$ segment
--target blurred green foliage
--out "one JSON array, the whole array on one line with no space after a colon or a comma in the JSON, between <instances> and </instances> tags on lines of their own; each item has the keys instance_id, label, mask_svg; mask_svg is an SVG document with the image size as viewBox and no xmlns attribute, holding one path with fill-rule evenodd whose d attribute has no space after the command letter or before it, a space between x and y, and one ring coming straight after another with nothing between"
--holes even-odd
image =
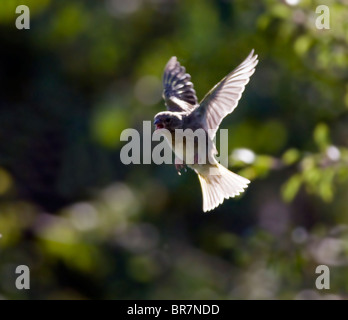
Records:
<instances>
[{"instance_id":1,"label":"blurred green foliage","mask_svg":"<svg viewBox=\"0 0 348 320\"><path fill-rule=\"evenodd\" d=\"M199 0L106 0L102 1L2 0L0 4L0 182L0 297L6 299L133 299L339 299L348 297L348 144L348 73L348 0L324 1L330 10L330 30L319 30L315 28L316 7L323 3L315 0L287 1ZM175 54L191 75L199 98L246 57L253 47L261 60L237 109L223 121L222 127L229 129L230 168L252 180L250 187L240 198L227 201L213 212L206 214L201 213L201 193L198 181L193 171L178 177L173 166L139 165L123 166L118 155L123 144L119 138L124 128L142 129L142 120L149 120L164 107L161 98L161 78L164 65ZM29 265L31 272L31 290L21 292L15 288L15 267L21 264ZM329 265L331 272L331 289L324 292L315 289L315 268L320 264ZM31 30L17 30L15 9L18 4L28 4L31 15Z\"/></svg>"}]
</instances>

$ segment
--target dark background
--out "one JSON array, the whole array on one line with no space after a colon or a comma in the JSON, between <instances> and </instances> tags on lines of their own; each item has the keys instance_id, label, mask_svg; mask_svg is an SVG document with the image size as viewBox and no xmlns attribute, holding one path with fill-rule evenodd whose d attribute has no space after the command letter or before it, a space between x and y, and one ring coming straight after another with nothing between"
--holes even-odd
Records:
<instances>
[{"instance_id":1,"label":"dark background","mask_svg":"<svg viewBox=\"0 0 348 320\"><path fill-rule=\"evenodd\" d=\"M348 125L348 54L348 1L325 1L330 10L330 30L318 30L315 26L319 1L232 1L118 0L94 1L42 0L22 1L0 0L0 299L282 299L347 298L348 284ZM123 165L120 160L120 133L127 128L142 129L142 120L149 120L164 107L161 97L161 80L163 68L170 57L175 54L191 75L199 100L216 83L242 61L253 48L259 56L259 64L236 110L220 126L229 130L229 168L253 181L241 197L229 200L212 212L203 213L200 185L193 170L179 176L172 165ZM31 17L30 30L17 30L15 8L20 4L29 5ZM24 263L31 271L30 290L17 290L15 268ZM330 290L317 290L315 268L322 263L330 267Z\"/></svg>"}]
</instances>

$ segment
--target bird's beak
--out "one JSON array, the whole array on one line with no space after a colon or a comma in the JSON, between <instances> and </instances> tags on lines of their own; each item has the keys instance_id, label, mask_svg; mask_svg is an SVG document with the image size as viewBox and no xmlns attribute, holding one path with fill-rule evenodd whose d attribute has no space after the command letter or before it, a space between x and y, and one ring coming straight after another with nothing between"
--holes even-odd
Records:
<instances>
[{"instance_id":1,"label":"bird's beak","mask_svg":"<svg viewBox=\"0 0 348 320\"><path fill-rule=\"evenodd\" d=\"M155 127L156 125L156 130L164 128L164 127L160 120L159 119L155 119L154 122Z\"/></svg>"}]
</instances>

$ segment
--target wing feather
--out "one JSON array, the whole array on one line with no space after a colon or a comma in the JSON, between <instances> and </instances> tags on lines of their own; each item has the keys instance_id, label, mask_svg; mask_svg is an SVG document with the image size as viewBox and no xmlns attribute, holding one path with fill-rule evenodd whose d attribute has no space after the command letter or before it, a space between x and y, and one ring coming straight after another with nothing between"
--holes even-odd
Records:
<instances>
[{"instance_id":1,"label":"wing feather","mask_svg":"<svg viewBox=\"0 0 348 320\"><path fill-rule=\"evenodd\" d=\"M176 57L173 56L168 62L165 68L163 76L163 84L164 88L163 93L163 97L168 110L171 111L176 111L180 112L185 111L191 111L197 106L198 102L194 88L191 78L190 74L186 73L185 67L181 66Z\"/></svg>"},{"instance_id":2,"label":"wing feather","mask_svg":"<svg viewBox=\"0 0 348 320\"><path fill-rule=\"evenodd\" d=\"M213 139L220 124L224 117L235 109L241 97L246 85L249 81L251 76L254 72L258 62L257 55L254 55L254 51L253 49L246 59L235 69L210 90L200 103L200 105L194 112L203 116L203 120L207 129L210 129L210 138Z\"/></svg>"}]
</instances>

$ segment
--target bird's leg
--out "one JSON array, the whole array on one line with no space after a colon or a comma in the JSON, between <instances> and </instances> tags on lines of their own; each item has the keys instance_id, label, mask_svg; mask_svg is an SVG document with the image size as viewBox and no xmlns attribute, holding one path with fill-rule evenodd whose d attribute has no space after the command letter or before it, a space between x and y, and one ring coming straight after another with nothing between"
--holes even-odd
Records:
<instances>
[{"instance_id":1,"label":"bird's leg","mask_svg":"<svg viewBox=\"0 0 348 320\"><path fill-rule=\"evenodd\" d=\"M181 175L181 170L184 169L186 170L184 171L188 171L186 169L186 165L183 161L182 159L175 157L175 167L179 175Z\"/></svg>"}]
</instances>

